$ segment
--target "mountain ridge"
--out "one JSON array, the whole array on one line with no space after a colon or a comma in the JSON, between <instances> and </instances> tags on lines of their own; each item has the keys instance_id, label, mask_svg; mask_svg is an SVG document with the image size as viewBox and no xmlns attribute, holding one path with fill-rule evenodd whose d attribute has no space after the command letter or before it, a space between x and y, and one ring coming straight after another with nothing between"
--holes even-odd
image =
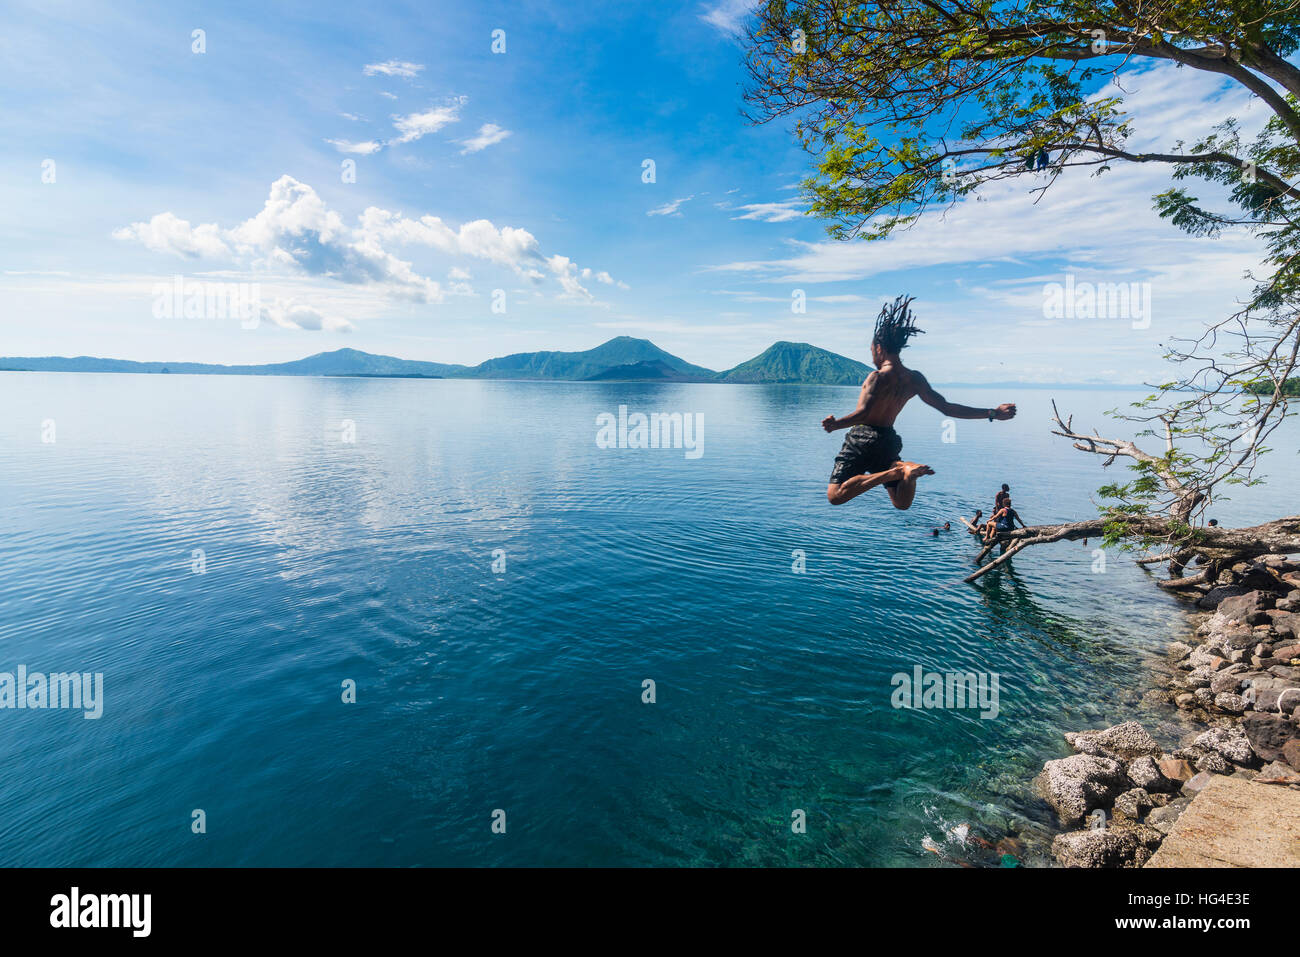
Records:
<instances>
[{"instance_id":1,"label":"mountain ridge","mask_svg":"<svg viewBox=\"0 0 1300 957\"><path fill-rule=\"evenodd\" d=\"M805 343L780 342L732 369L720 372L697 366L663 350L649 340L619 335L589 350L575 352L545 351L513 354L486 360L475 366L404 359L343 348L278 363L230 365L189 362L144 362L86 356L72 357L0 357L0 371L240 375L277 375L517 379L567 381L775 382L809 384L846 384L855 376L860 383L870 368L856 361Z\"/></svg>"},{"instance_id":2,"label":"mountain ridge","mask_svg":"<svg viewBox=\"0 0 1300 957\"><path fill-rule=\"evenodd\" d=\"M862 383L872 369L862 363L806 343L779 341L757 356L720 375L720 381L746 383L788 384L811 382L820 384L851 385Z\"/></svg>"}]
</instances>

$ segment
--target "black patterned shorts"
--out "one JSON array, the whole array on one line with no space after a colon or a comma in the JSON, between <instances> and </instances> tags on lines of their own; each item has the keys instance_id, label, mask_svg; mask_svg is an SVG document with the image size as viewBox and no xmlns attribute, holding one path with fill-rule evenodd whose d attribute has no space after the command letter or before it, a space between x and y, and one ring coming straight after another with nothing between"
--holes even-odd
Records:
<instances>
[{"instance_id":1,"label":"black patterned shorts","mask_svg":"<svg viewBox=\"0 0 1300 957\"><path fill-rule=\"evenodd\" d=\"M830 484L840 484L853 476L876 473L890 469L899 461L902 447L902 439L893 428L863 425L857 425L850 429L838 454L830 478ZM900 483L896 480L884 483L886 487L895 487Z\"/></svg>"}]
</instances>

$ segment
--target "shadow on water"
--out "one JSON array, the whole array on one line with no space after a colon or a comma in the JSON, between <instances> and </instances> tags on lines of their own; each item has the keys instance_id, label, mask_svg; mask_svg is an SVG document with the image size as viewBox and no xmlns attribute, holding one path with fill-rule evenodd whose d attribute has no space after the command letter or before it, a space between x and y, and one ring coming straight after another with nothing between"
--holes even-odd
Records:
<instances>
[{"instance_id":1,"label":"shadow on water","mask_svg":"<svg viewBox=\"0 0 1300 957\"><path fill-rule=\"evenodd\" d=\"M1105 640L1098 636L1093 622L1066 614L1046 606L1036 598L1034 592L1009 561L994 569L972 584L993 620L1006 627L1009 634L1018 638L1031 638L1052 649L1068 648L1079 653Z\"/></svg>"}]
</instances>

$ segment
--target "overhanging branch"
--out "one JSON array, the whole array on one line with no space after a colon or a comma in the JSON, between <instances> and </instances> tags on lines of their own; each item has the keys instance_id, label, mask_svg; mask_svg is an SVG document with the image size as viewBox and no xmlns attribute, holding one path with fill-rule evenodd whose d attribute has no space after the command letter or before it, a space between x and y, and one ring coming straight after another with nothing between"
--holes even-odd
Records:
<instances>
[{"instance_id":1,"label":"overhanging branch","mask_svg":"<svg viewBox=\"0 0 1300 957\"><path fill-rule=\"evenodd\" d=\"M1028 546L1053 542L1080 540L1109 535L1146 540L1175 538L1186 534L1179 523L1159 517L1113 514L1075 522L1027 527L998 533L994 542L1008 545L1007 551L991 561L983 564L963 581L973 582ZM1218 527L1199 529L1192 533L1193 540L1181 546L1177 558L1196 556L1212 567L1250 560L1268 554L1287 555L1300 553L1300 516L1290 516L1254 526L1235 528ZM1206 582L1209 577L1209 568L1197 575L1161 583L1167 588L1187 587ZM1159 556L1160 561L1176 556ZM1145 564L1150 559L1138 559Z\"/></svg>"}]
</instances>

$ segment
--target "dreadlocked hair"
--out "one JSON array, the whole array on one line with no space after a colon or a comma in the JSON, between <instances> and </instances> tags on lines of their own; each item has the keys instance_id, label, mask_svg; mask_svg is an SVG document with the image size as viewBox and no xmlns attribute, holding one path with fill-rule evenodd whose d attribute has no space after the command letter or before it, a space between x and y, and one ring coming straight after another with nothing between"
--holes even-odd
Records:
<instances>
[{"instance_id":1,"label":"dreadlocked hair","mask_svg":"<svg viewBox=\"0 0 1300 957\"><path fill-rule=\"evenodd\" d=\"M896 354L908 344L908 340L913 336L925 332L916 327L915 318L909 307L914 297L900 295L893 303L883 306L876 321L872 343L879 345L887 353Z\"/></svg>"}]
</instances>

